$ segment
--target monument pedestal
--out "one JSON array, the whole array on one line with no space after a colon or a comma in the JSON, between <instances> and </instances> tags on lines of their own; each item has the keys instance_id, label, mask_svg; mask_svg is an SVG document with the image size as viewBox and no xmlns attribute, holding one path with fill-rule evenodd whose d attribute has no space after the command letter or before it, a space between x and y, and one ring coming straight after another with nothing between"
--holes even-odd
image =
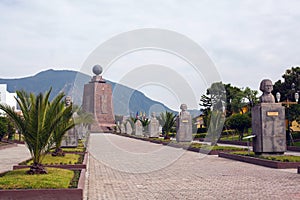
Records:
<instances>
[{"instance_id":1,"label":"monument pedestal","mask_svg":"<svg viewBox=\"0 0 300 200\"><path fill-rule=\"evenodd\" d=\"M190 115L188 114L184 115L182 115L177 118L177 123L176 140L178 142L191 142L192 140L192 119Z\"/></svg>"},{"instance_id":2,"label":"monument pedestal","mask_svg":"<svg viewBox=\"0 0 300 200\"><path fill-rule=\"evenodd\" d=\"M94 114L94 123L89 127L90 132L95 132L99 133L108 132L113 132L115 125L115 121L113 112L112 95L112 89L110 84L106 83L106 81L101 77L103 76L95 75L89 83L84 85L83 103L82 106L85 111Z\"/></svg>"},{"instance_id":3,"label":"monument pedestal","mask_svg":"<svg viewBox=\"0 0 300 200\"><path fill-rule=\"evenodd\" d=\"M253 151L257 154L269 153L270 154L283 154L286 150L286 136L285 115L285 111L284 107L277 103L262 103L252 108L252 133L256 136L253 140Z\"/></svg>"},{"instance_id":4,"label":"monument pedestal","mask_svg":"<svg viewBox=\"0 0 300 200\"><path fill-rule=\"evenodd\" d=\"M149 130L149 137L159 137L159 122L156 118L152 118L150 121L149 126L148 124Z\"/></svg>"}]
</instances>

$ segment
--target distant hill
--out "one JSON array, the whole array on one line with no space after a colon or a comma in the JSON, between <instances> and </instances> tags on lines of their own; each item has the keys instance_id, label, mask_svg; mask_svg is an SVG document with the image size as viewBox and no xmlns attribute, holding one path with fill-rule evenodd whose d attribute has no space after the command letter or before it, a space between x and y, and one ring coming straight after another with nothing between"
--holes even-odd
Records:
<instances>
[{"instance_id":1,"label":"distant hill","mask_svg":"<svg viewBox=\"0 0 300 200\"><path fill-rule=\"evenodd\" d=\"M28 92L32 92L36 94L47 91L52 86L52 92L50 98L52 98L58 94L59 92L63 92L67 95L72 96L74 103L81 106L84 83L85 84L90 81L91 77L85 74L79 72L66 70L47 70L39 73L33 76L23 78L13 79L0 79L0 84L3 83L7 84L8 92L14 92L17 90L24 90ZM137 111L142 111L149 115L149 112L156 112L158 113L165 110L170 111L176 113L163 104L159 102L152 100L144 95L144 94L138 91L122 85L110 81L106 81L111 84L113 91L117 86L117 92L114 92L113 97L114 110L115 114L120 115L128 115L134 113L134 116ZM127 99L130 102L126 102Z\"/></svg>"}]
</instances>

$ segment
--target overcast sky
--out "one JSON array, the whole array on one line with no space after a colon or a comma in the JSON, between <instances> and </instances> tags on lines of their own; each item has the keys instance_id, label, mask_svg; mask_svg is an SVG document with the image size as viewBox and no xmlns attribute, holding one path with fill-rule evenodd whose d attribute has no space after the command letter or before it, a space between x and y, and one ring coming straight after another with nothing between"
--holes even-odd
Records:
<instances>
[{"instance_id":1,"label":"overcast sky","mask_svg":"<svg viewBox=\"0 0 300 200\"><path fill-rule=\"evenodd\" d=\"M157 1L153 0L149 1L138 0L134 1L108 0L53 0L49 1L37 0L0 0L0 56L1 78L11 78L28 76L47 69L66 69L81 70L83 64L89 55L101 44L112 37L121 33L142 28L157 28L171 30L186 36L203 48L214 63L224 83L230 83L235 86L258 89L259 83L263 78L269 78L275 82L280 78L287 68L300 65L300 1L286 0L192 0L187 1L173 0ZM111 70L105 77L116 82L119 77L116 71ZM160 95L155 96L155 92L147 95L158 100ZM113 65L127 65L120 60ZM172 108L176 104L169 103ZM188 68L185 69L188 77ZM136 58L132 54L131 59ZM142 65L142 61L137 62Z\"/></svg>"}]
</instances>

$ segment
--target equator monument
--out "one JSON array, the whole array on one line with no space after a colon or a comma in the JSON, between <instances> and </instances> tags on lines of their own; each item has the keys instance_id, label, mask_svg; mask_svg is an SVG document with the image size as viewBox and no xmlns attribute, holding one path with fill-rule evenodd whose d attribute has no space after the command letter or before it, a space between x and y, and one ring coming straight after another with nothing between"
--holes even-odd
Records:
<instances>
[{"instance_id":1,"label":"equator monument","mask_svg":"<svg viewBox=\"0 0 300 200\"><path fill-rule=\"evenodd\" d=\"M94 117L94 123L90 125L89 129L91 133L92 132L102 133L107 132L112 132L115 126L115 121L113 109L112 96L112 89L111 85L102 78L101 74L103 70L100 65L95 65L92 70L95 75L92 78L90 82L84 85L83 99L82 106L83 110L89 113L92 113Z\"/></svg>"}]
</instances>

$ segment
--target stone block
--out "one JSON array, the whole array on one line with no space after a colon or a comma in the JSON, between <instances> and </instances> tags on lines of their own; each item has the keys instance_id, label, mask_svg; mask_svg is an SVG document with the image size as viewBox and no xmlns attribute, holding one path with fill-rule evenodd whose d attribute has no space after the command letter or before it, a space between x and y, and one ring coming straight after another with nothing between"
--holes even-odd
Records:
<instances>
[{"instance_id":1,"label":"stone block","mask_svg":"<svg viewBox=\"0 0 300 200\"><path fill-rule=\"evenodd\" d=\"M135 127L134 125L135 131L135 135L139 136L143 136L143 128L142 124L140 120L137 120L135 123Z\"/></svg>"},{"instance_id":2,"label":"stone block","mask_svg":"<svg viewBox=\"0 0 300 200\"><path fill-rule=\"evenodd\" d=\"M284 107L277 103L262 103L252 108L252 129L253 135L257 135L253 140L253 150L256 154L267 153L284 153L286 150L286 136L285 115L285 111Z\"/></svg>"}]
</instances>

